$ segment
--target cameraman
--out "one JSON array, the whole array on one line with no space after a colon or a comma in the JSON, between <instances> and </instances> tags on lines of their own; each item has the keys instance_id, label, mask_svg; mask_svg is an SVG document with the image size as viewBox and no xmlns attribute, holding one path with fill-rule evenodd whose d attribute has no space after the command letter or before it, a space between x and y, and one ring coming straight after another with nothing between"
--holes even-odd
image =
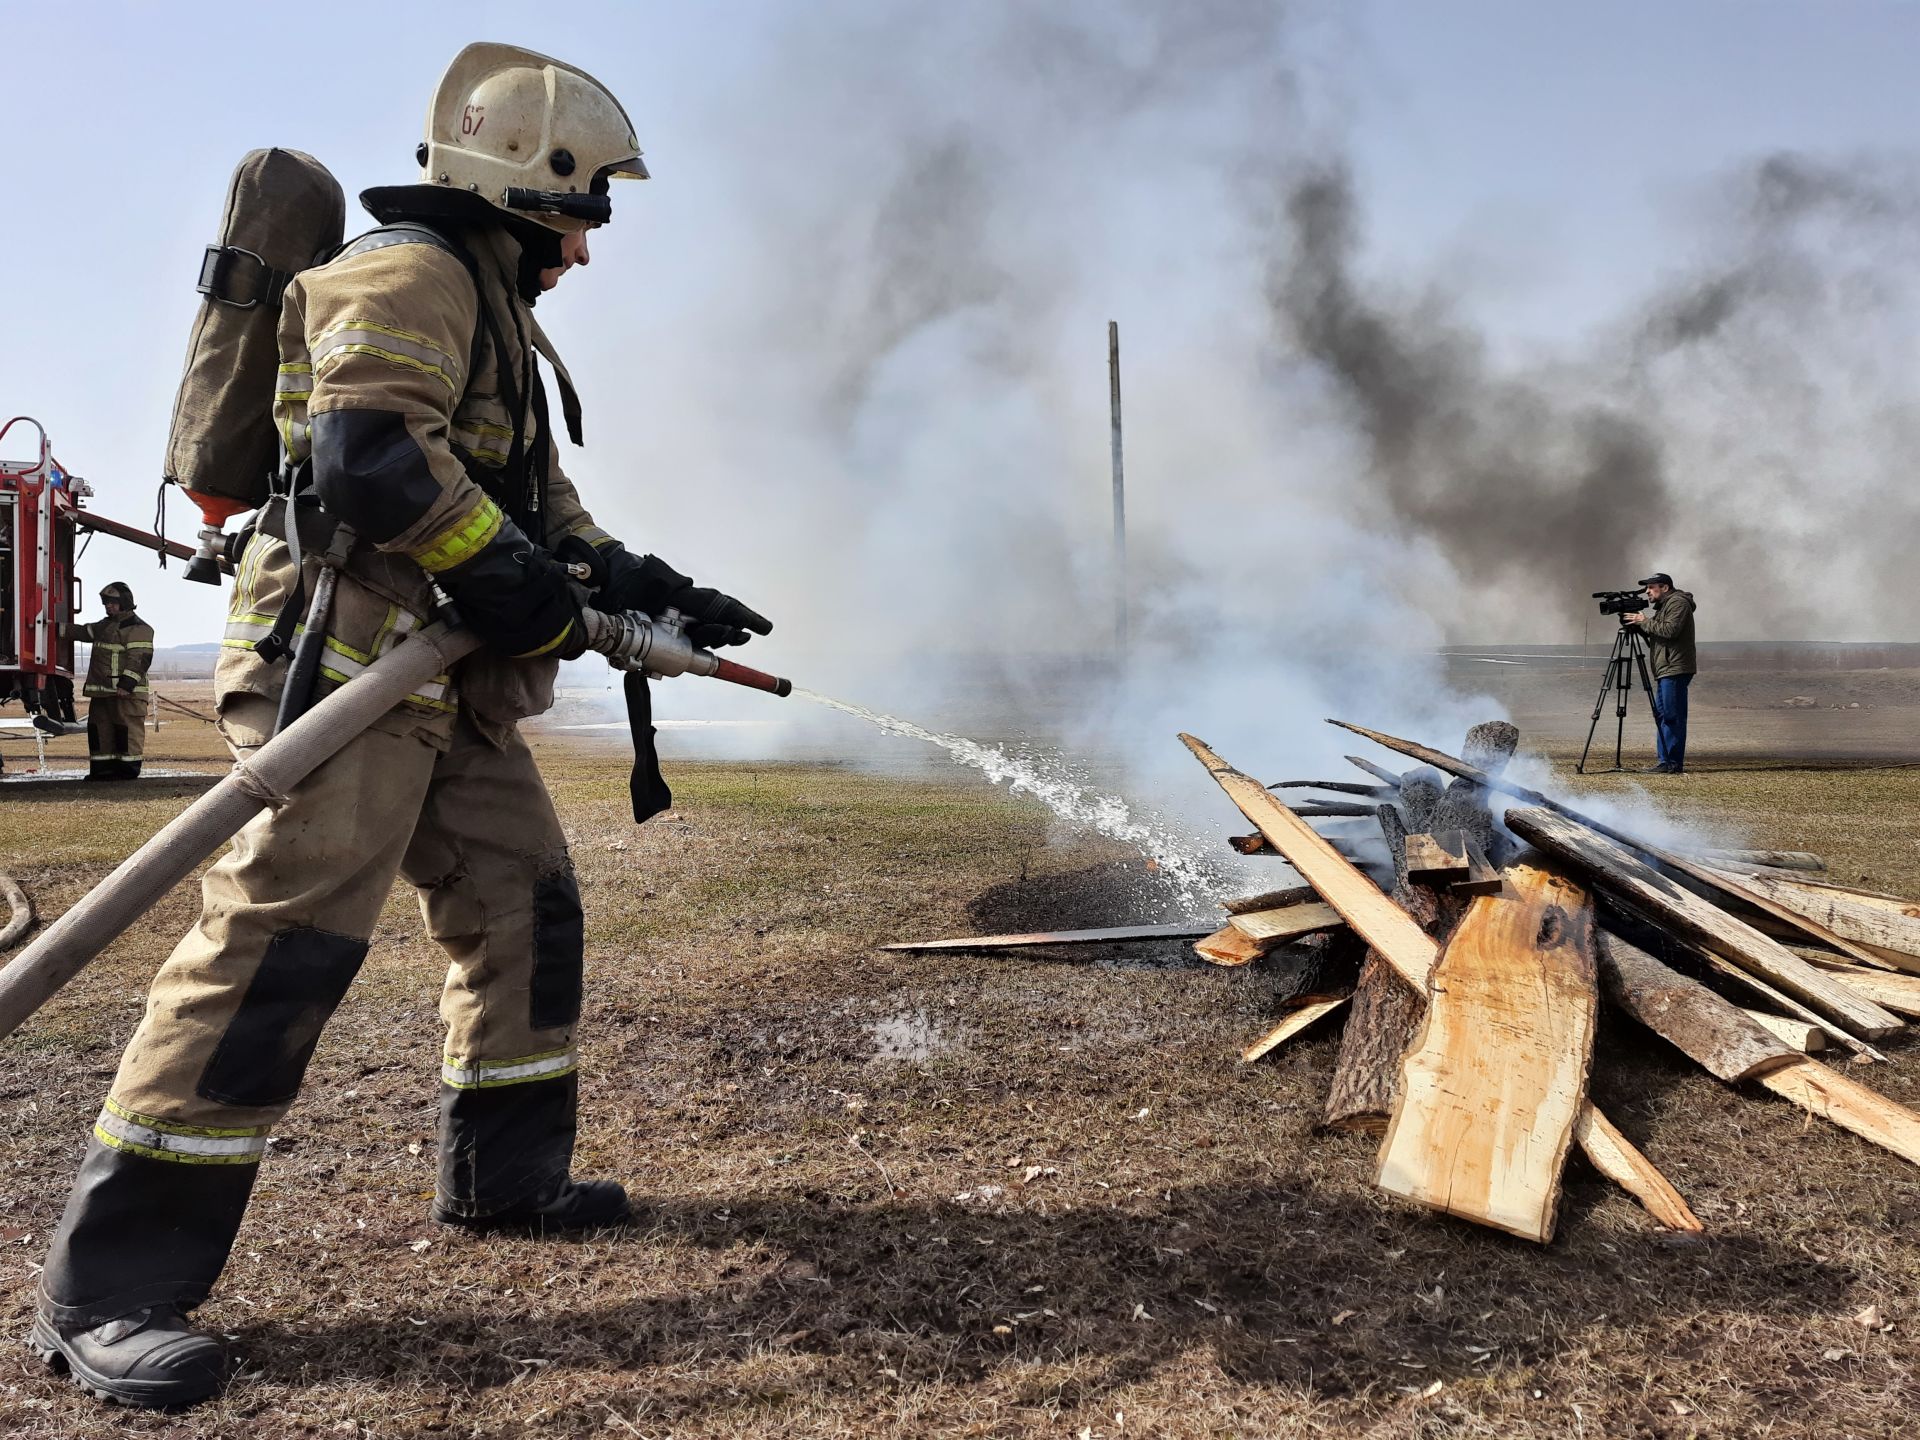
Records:
<instances>
[{"instance_id":1,"label":"cameraman","mask_svg":"<svg viewBox=\"0 0 1920 1440\"><path fill-rule=\"evenodd\" d=\"M1652 675L1657 685L1656 703L1657 763L1642 773L1684 774L1688 703L1688 688L1697 668L1694 618L1696 606L1693 594L1675 589L1670 575L1660 572L1641 582L1652 607L1623 617L1648 636Z\"/></svg>"}]
</instances>

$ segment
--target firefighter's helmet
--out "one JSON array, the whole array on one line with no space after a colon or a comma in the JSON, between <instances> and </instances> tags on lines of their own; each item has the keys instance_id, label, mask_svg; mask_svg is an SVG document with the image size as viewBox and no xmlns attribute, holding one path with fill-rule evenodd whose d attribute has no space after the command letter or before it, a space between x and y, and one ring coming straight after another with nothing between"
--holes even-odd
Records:
<instances>
[{"instance_id":1,"label":"firefighter's helmet","mask_svg":"<svg viewBox=\"0 0 1920 1440\"><path fill-rule=\"evenodd\" d=\"M110 601L121 606L123 610L132 611L135 607L134 597L129 586L123 582L113 581L104 586L100 592L100 598L103 604Z\"/></svg>"},{"instance_id":2,"label":"firefighter's helmet","mask_svg":"<svg viewBox=\"0 0 1920 1440\"><path fill-rule=\"evenodd\" d=\"M576 67L516 46L486 42L470 44L455 57L439 84L430 106L426 138L417 151L426 183L475 193L496 207L563 233L585 229L610 217L607 183L614 178L649 178L632 124L621 104L600 82Z\"/></svg>"}]
</instances>

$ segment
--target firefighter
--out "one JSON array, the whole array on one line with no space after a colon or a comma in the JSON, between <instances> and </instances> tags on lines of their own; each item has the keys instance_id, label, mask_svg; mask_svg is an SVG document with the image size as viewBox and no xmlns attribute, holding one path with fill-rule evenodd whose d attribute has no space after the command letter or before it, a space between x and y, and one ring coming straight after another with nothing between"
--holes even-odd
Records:
<instances>
[{"instance_id":1,"label":"firefighter","mask_svg":"<svg viewBox=\"0 0 1920 1440\"><path fill-rule=\"evenodd\" d=\"M88 701L87 729L89 745L88 781L132 780L141 773L149 698L148 674L153 656L155 630L137 615L131 589L117 580L106 585L99 594L107 618L88 624L62 625L62 637L87 642L93 647L83 692Z\"/></svg>"},{"instance_id":2,"label":"firefighter","mask_svg":"<svg viewBox=\"0 0 1920 1440\"><path fill-rule=\"evenodd\" d=\"M578 401L531 308L541 292L590 259L587 230L610 215L609 181L647 176L628 115L604 87L577 68L512 46L469 45L447 70L430 108L420 184L367 191L362 200L383 226L292 281L283 298L276 419L294 471L320 503L270 501L240 561L215 688L222 733L239 758L269 739L285 669L253 648L312 594L316 562L345 524L357 537L327 620L321 690L348 681L434 613L436 587L488 645L377 721L245 829L204 879L201 917L161 969L99 1117L46 1263L31 1344L99 1396L156 1407L193 1403L225 1382L224 1346L184 1320L218 1279L274 1128L295 1098L321 1031L359 969L396 873L416 885L426 930L448 952L434 1220L475 1230L576 1231L624 1223L630 1207L619 1183L572 1178L583 915L564 836L516 720L548 708L558 660L583 648L580 600L549 552L592 568L602 610L680 608L698 645L737 643L772 627L743 604L625 548L592 520L560 466L535 352L552 366L566 423L577 432Z\"/></svg>"}]
</instances>

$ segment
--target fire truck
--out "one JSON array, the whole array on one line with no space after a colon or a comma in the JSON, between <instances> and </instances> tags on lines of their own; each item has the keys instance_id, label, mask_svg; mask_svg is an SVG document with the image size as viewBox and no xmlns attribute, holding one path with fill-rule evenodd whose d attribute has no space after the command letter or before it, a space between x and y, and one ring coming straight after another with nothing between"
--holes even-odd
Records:
<instances>
[{"instance_id":1,"label":"fire truck","mask_svg":"<svg viewBox=\"0 0 1920 1440\"><path fill-rule=\"evenodd\" d=\"M72 692L74 644L60 637L60 626L74 619L80 586L74 571L75 536L83 499L92 493L86 482L66 471L54 456L44 427L23 415L0 425L0 700L19 699L29 714L59 718L62 709L55 695Z\"/></svg>"},{"instance_id":2,"label":"fire truck","mask_svg":"<svg viewBox=\"0 0 1920 1440\"><path fill-rule=\"evenodd\" d=\"M75 572L76 535L83 530L107 534L144 548L191 561L197 553L183 545L84 509L92 487L59 464L44 428L32 417L18 416L0 425L0 733L26 729L29 719L7 716L4 706L18 699L36 731L56 736L76 720L73 710L75 644L60 637L60 626L71 623L82 604L80 581ZM221 557L212 578L231 567Z\"/></svg>"}]
</instances>

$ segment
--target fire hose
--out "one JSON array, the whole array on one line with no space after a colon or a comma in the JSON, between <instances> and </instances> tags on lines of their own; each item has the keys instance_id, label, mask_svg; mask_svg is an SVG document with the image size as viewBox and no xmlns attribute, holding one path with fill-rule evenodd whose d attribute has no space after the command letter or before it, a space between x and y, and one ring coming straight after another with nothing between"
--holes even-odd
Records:
<instances>
[{"instance_id":1,"label":"fire hose","mask_svg":"<svg viewBox=\"0 0 1920 1440\"><path fill-rule=\"evenodd\" d=\"M8 949L22 936L32 923L33 913L29 898L12 876L0 871L0 896L6 900L11 913L8 922L0 928L0 952Z\"/></svg>"},{"instance_id":2,"label":"fire hose","mask_svg":"<svg viewBox=\"0 0 1920 1440\"><path fill-rule=\"evenodd\" d=\"M479 635L436 623L419 631L317 703L252 754L236 762L229 774L154 835L0 971L0 1039L10 1034L201 863L262 810L282 806L295 786L403 699L482 645ZM791 692L791 682L724 659L691 644L673 610L655 618L633 613L613 615L584 611L590 647L605 655L615 668L657 676L699 674L783 696Z\"/></svg>"}]
</instances>

